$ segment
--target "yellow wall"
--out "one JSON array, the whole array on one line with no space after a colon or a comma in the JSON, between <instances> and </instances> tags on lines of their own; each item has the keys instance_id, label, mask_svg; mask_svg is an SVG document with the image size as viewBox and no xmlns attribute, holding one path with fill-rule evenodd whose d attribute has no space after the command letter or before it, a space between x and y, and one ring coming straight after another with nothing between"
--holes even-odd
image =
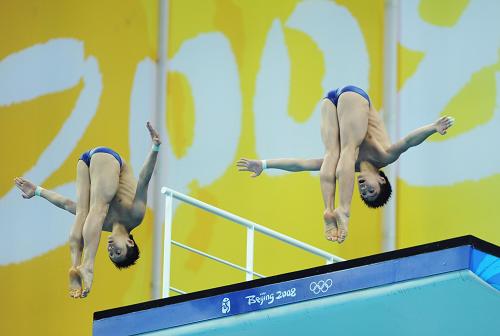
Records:
<instances>
[{"instance_id":1,"label":"yellow wall","mask_svg":"<svg viewBox=\"0 0 500 336\"><path fill-rule=\"evenodd\" d=\"M214 0L170 0L169 15L167 93L167 112L157 125L164 139L161 155L167 160L163 171L158 172L163 183L199 199L348 259L381 252L381 211L366 209L355 192L348 240L340 246L323 239L322 206L318 173L276 174L268 170L255 180L236 169L235 162L241 157L267 159L276 156L321 157L317 103L327 91L343 84L357 84L367 89L377 110L382 108L384 1ZM94 288L86 300L71 300L67 294L68 247L64 240L73 219L40 199L25 201L13 188L12 177L24 175L47 188L74 191L75 163L81 153L96 144L114 147L137 171L143 159L142 142L149 143L143 123L152 114L158 16L157 1L4 1L0 3L0 29L5 37L0 47L0 150L4 162L0 175L0 231L4 239L0 266L1 334L89 335L93 311L150 300L153 211L148 211L144 224L133 233L143 253L140 262L130 270L118 271L107 259L103 245L98 253ZM399 55L400 130L406 130L417 121L425 124L444 114L453 114L458 122L446 137L433 136L429 143L413 150L400 160L397 205L397 246L403 247L469 233L499 244L500 232L495 217L495 191L500 182L493 158L474 171L477 176L459 175L470 154L485 146L477 142L490 134L498 105L498 55L492 56L488 47L498 42L494 29L485 42L474 47L484 49L481 57L457 59L469 73L446 68L446 64L457 62L456 55L443 57L449 50L432 39L442 33L452 38L471 22L480 28L489 17L475 17L471 12L481 1L438 2L402 2ZM184 205L175 208L173 239L244 265L245 229ZM173 247L172 286L191 291L242 281L244 275ZM255 271L270 275L323 264L322 260L256 234ZM447 99L431 98L425 87L440 84ZM456 144L472 135L465 152ZM494 12L495 1L486 2L485 12ZM74 54L60 52L60 43ZM16 66L1 68L12 59ZM473 135L483 126L482 137ZM59 71L53 60L61 58ZM56 69L47 75L43 68ZM442 156L435 146L443 146ZM52 89L39 93L39 87ZM39 51L49 52L41 58ZM77 69L73 77L71 65Z\"/></svg>"},{"instance_id":2,"label":"yellow wall","mask_svg":"<svg viewBox=\"0 0 500 336\"><path fill-rule=\"evenodd\" d=\"M409 129L414 121L426 123L445 115L455 116L456 123L444 137L433 135L426 144L404 155L400 163L400 172L397 216L398 230L397 234L398 246L404 247L457 236L472 234L496 244L500 244L500 228L495 210L498 203L496 191L500 185L500 170L495 149L498 143L498 124L500 89L499 26L497 16L499 5L497 1L436 1L426 0L419 2L401 2L401 35L399 59L399 86L401 117L400 129Z\"/></svg>"},{"instance_id":3,"label":"yellow wall","mask_svg":"<svg viewBox=\"0 0 500 336\"><path fill-rule=\"evenodd\" d=\"M122 154L125 160L129 160L128 140L130 97L137 64L147 57L154 58L156 53L157 1L1 1L0 6L0 28L2 39L0 46L0 62L5 62L9 57L14 58L33 47L53 46L57 39L83 44L83 58L91 64L96 64L101 78L102 89L95 98L99 101L96 109L87 106L91 121L85 130L73 125L72 132L83 132L67 156L54 155L48 158L50 162L61 161L52 170L44 171L44 163L36 162L51 142L65 148L67 140L58 135L72 114L79 100L85 100L86 89L99 91L94 82L85 82L85 76L92 72L84 67L82 76L75 83L49 93L31 96L28 84L16 91L25 97L19 101L0 104L0 154L3 158L0 176L0 194L3 212L8 207L18 213L11 216L4 212L0 215L5 248L23 253L24 246L47 240L55 233L67 235L73 219L70 215L52 227L50 215L62 212L41 200L23 200L13 188L13 177L28 174L48 177L34 182L53 189L75 180L75 164L80 154L93 146L105 144L114 148ZM151 215L149 211L143 225L135 236L143 253L138 265L129 270L119 271L107 259L105 246L101 244L96 264L95 284L89 297L84 300L69 299L67 273L70 263L68 245L50 246L40 254L28 259L0 266L1 289L0 334L5 335L90 335L93 311L150 299L151 261ZM6 77L12 78L12 85L24 76L27 82L56 82L55 77L66 77L64 71L44 74L44 62L51 63L50 57L36 59L32 57L23 63L16 58L16 67L0 74L3 85ZM18 219L40 207L45 211L35 216L36 221L22 222ZM39 60L34 71L28 74L22 72L22 64L27 65ZM51 49L51 56L69 59L75 56ZM55 230L35 235L31 232L42 226L49 226ZM22 238L13 239L9 233L23 227ZM138 125L147 140L148 135L144 125ZM14 192L16 197L7 201L9 192Z\"/></svg>"},{"instance_id":4,"label":"yellow wall","mask_svg":"<svg viewBox=\"0 0 500 336\"><path fill-rule=\"evenodd\" d=\"M351 258L381 252L380 211L369 210L354 196L349 239L341 246L327 242L323 237L322 204L318 174L301 173L273 176L265 173L253 180L248 174L236 171L235 161L241 157L262 158L257 147L258 135L258 79L264 72L263 65L266 52L274 53L266 43L276 22L283 32L287 55L281 61L290 63L290 87L280 86L280 78L274 78L277 91L286 90L288 95L287 115L299 129L317 114L316 105L331 87L322 86L331 57L322 51L311 33L292 27L292 18L308 11L301 1L192 1L171 1L168 51L170 59L177 59L179 50L190 43L196 43L208 34L220 32L229 41L238 71L242 105L241 111L227 112L227 105L212 113L241 114L241 134L231 160L215 181L203 186L196 174L214 161L206 161L200 157L198 165L193 171L191 180L184 185L177 183L175 173L171 179L172 186L202 200L346 258ZM324 1L319 3L332 10L331 22L318 20L314 24L317 29L332 23L336 30L327 31L336 52L348 54L350 50L335 42L339 33L349 35L352 31L334 23L336 19L345 19L359 29L361 40L354 40L366 56L367 62L358 66L367 69L362 75L376 108L382 106L383 12L383 1ZM226 221L180 204L174 219L173 239L180 241L240 264L245 265L245 228L231 226ZM168 104L167 127L173 149L168 169L180 171L177 165L194 142L197 113L195 84L179 71L171 71L168 76ZM190 291L244 280L244 275L173 247L173 286ZM269 275L324 264L321 259L257 234L255 267L257 272ZM272 136L276 138L289 136L280 124L273 124L273 108L269 106L267 126L274 129ZM320 145L304 154L290 150L292 156L313 157L323 151ZM227 128L240 126L229 122L222 125L214 123L212 132L227 132ZM357 72L357 64L352 64L353 69L341 69L343 76L348 77L350 72ZM319 139L319 123L313 125L312 137ZM217 161L220 157L215 151L210 159ZM335 82L336 78L326 78L327 82ZM194 66L198 60L187 60Z\"/></svg>"}]
</instances>

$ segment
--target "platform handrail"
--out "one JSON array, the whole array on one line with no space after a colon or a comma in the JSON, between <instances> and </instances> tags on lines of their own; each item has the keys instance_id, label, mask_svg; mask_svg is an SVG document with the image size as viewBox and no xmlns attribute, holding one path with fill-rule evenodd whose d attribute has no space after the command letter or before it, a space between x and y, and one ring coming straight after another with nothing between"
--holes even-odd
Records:
<instances>
[{"instance_id":1,"label":"platform handrail","mask_svg":"<svg viewBox=\"0 0 500 336\"><path fill-rule=\"evenodd\" d=\"M246 273L246 280L252 280L254 275L260 277L265 277L261 274L254 272L253 267L254 245L254 232L256 231L316 255L325 259L327 264L335 262L343 261L344 259L313 246L281 233L231 213L169 188L163 187L160 192L165 195L165 223L164 238L163 281L163 297L169 297L169 290L173 290L170 284L171 246L172 244L237 269ZM183 202L199 208L247 228L246 264L245 268L220 258L216 257L183 244L173 241L171 235L173 210L172 206L174 198ZM173 291L179 292L177 289Z\"/></svg>"}]
</instances>

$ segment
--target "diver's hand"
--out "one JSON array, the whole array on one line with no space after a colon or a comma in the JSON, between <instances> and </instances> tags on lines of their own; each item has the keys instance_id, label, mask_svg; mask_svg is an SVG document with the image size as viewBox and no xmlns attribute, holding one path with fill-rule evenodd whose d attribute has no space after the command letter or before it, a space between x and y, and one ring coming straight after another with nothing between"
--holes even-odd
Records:
<instances>
[{"instance_id":1,"label":"diver's hand","mask_svg":"<svg viewBox=\"0 0 500 336\"><path fill-rule=\"evenodd\" d=\"M153 127L149 121L148 121L146 125L151 137L152 141L154 145L160 145L161 143L160 137L158 132Z\"/></svg>"},{"instance_id":2,"label":"diver's hand","mask_svg":"<svg viewBox=\"0 0 500 336\"><path fill-rule=\"evenodd\" d=\"M252 176L250 177L255 177L259 176L262 172L263 171L262 162L261 160L254 160L243 158L241 158L241 159L237 161L238 171L246 171L253 172Z\"/></svg>"},{"instance_id":3,"label":"diver's hand","mask_svg":"<svg viewBox=\"0 0 500 336\"><path fill-rule=\"evenodd\" d=\"M16 177L14 180L15 184L22 192L22 197L26 199L29 199L35 196L36 185L34 184L30 181L22 177Z\"/></svg>"},{"instance_id":4,"label":"diver's hand","mask_svg":"<svg viewBox=\"0 0 500 336\"><path fill-rule=\"evenodd\" d=\"M453 125L455 120L454 118L449 116L444 116L446 117L442 117L435 122L434 121L434 126L436 130L436 132L441 133L439 134L444 135L446 134L448 129Z\"/></svg>"}]
</instances>

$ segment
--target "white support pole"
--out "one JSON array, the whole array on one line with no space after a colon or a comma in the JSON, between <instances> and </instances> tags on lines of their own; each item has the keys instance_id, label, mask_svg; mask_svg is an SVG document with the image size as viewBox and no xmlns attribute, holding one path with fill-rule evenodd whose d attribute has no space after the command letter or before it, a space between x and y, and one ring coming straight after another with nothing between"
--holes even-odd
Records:
<instances>
[{"instance_id":1,"label":"white support pole","mask_svg":"<svg viewBox=\"0 0 500 336\"><path fill-rule=\"evenodd\" d=\"M397 83L398 63L397 50L398 36L399 14L399 0L385 0L385 7L384 56L384 98L383 119L390 138L393 143L398 140L398 114ZM384 169L387 176L392 187L392 195L390 199L383 209L383 240L382 244L383 251L393 251L396 247L396 238L397 184L398 168L397 163L389 166Z\"/></svg>"},{"instance_id":2,"label":"white support pole","mask_svg":"<svg viewBox=\"0 0 500 336\"><path fill-rule=\"evenodd\" d=\"M255 230L253 225L252 227L247 227L246 231L247 231L246 253L246 269L249 271L253 272L254 268L254 234ZM247 272L246 275L246 281L253 280L253 274Z\"/></svg>"},{"instance_id":3,"label":"white support pole","mask_svg":"<svg viewBox=\"0 0 500 336\"><path fill-rule=\"evenodd\" d=\"M151 295L153 299L159 299L162 294L162 263L163 243L162 239L163 233L163 214L162 197L160 193L161 186L165 181L165 150L159 154L155 170L150 184L152 193L151 201L154 212L153 225L153 244L152 267L151 290ZM166 93L167 55L168 13L169 5L168 0L159 0L158 7L159 12L157 68L156 75L156 106L155 115L151 118L151 122L156 126L159 131L162 138L165 138L166 134L162 131L163 127L159 126L165 124L166 102Z\"/></svg>"},{"instance_id":4,"label":"white support pole","mask_svg":"<svg viewBox=\"0 0 500 336\"><path fill-rule=\"evenodd\" d=\"M172 234L172 227L173 205L173 195L167 193L165 196L165 215L164 238L163 243L164 247L163 252L163 276L162 297L164 298L169 297L170 285L171 254Z\"/></svg>"}]
</instances>

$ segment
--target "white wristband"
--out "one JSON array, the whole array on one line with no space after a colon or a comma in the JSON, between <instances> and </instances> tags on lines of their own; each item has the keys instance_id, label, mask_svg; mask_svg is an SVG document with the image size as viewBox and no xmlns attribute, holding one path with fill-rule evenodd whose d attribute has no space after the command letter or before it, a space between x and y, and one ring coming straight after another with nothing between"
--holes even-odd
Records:
<instances>
[{"instance_id":1,"label":"white wristband","mask_svg":"<svg viewBox=\"0 0 500 336\"><path fill-rule=\"evenodd\" d=\"M261 160L262 166L263 171L265 169L267 169L267 164L266 160Z\"/></svg>"},{"instance_id":2,"label":"white wristband","mask_svg":"<svg viewBox=\"0 0 500 336\"><path fill-rule=\"evenodd\" d=\"M37 196L41 196L41 191L42 193L43 188L39 186L37 186L35 190L35 195Z\"/></svg>"},{"instance_id":3,"label":"white wristband","mask_svg":"<svg viewBox=\"0 0 500 336\"><path fill-rule=\"evenodd\" d=\"M154 152L159 152L160 150L160 145L154 144L153 143L152 150Z\"/></svg>"}]
</instances>

